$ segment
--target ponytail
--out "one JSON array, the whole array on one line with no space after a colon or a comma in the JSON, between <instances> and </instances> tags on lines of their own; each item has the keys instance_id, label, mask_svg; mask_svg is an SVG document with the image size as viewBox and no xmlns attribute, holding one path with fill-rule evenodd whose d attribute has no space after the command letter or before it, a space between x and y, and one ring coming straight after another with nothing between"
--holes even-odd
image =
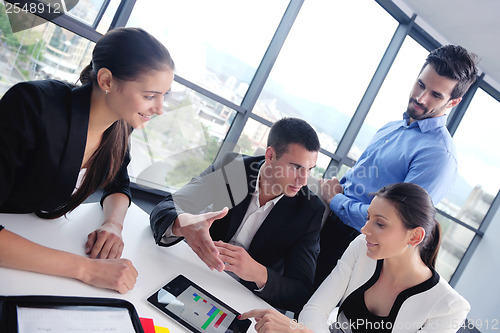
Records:
<instances>
[{"instance_id":1,"label":"ponytail","mask_svg":"<svg viewBox=\"0 0 500 333\"><path fill-rule=\"evenodd\" d=\"M94 77L94 73L92 61L91 60L90 64L85 67L80 74L79 81L83 84L90 83L88 82L93 82L95 78Z\"/></svg>"},{"instance_id":2,"label":"ponytail","mask_svg":"<svg viewBox=\"0 0 500 333\"><path fill-rule=\"evenodd\" d=\"M81 185L75 193L71 196L66 204L52 212L37 212L38 217L49 219L54 219L60 217L73 210L77 207L86 199L100 187L106 187L114 178L120 169L127 153L128 143L128 139L132 129L124 120L118 120L109 127L104 133L100 144L87 163L85 176Z\"/></svg>"},{"instance_id":3,"label":"ponytail","mask_svg":"<svg viewBox=\"0 0 500 333\"><path fill-rule=\"evenodd\" d=\"M419 245L420 255L423 262L430 268L434 270L441 239L441 231L440 226L435 218L436 210L428 193L421 186L411 183L395 183L382 188L374 195L390 200L394 205L403 223L404 227L408 230L412 230L418 227L422 227L425 231L425 237Z\"/></svg>"},{"instance_id":4,"label":"ponytail","mask_svg":"<svg viewBox=\"0 0 500 333\"><path fill-rule=\"evenodd\" d=\"M435 224L433 229L431 233L427 238L426 242L422 246L420 253L421 258L424 263L430 268L435 269L435 266L437 258L441 240L441 228L439 223L435 219Z\"/></svg>"}]
</instances>

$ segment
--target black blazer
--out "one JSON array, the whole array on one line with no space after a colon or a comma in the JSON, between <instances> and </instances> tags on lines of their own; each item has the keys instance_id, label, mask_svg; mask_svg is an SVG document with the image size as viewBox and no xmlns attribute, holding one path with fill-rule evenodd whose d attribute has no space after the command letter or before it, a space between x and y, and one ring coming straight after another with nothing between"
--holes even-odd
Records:
<instances>
[{"instance_id":1,"label":"black blazer","mask_svg":"<svg viewBox=\"0 0 500 333\"><path fill-rule=\"evenodd\" d=\"M92 88L90 84L79 87L55 80L21 82L8 90L0 101L0 213L26 213L42 211L53 211L66 203L74 190L84 154L88 129L91 93ZM127 168L130 158L128 153L114 181L105 190L104 197L112 193L123 193L130 197L129 180Z\"/></svg>"},{"instance_id":2,"label":"black blazer","mask_svg":"<svg viewBox=\"0 0 500 333\"><path fill-rule=\"evenodd\" d=\"M282 197L269 214L253 238L248 251L253 258L267 268L268 280L264 290L255 293L272 305L281 309L299 312L311 295L317 256L319 252L319 235L324 206L320 199L305 186L295 197ZM214 222L210 229L210 233L213 239L229 242L239 227L246 213L252 194L255 189L258 172L264 161L264 156L252 157L228 153L219 163L212 165L182 188L173 194L169 194L152 212L150 220L156 243L163 246L171 246L182 239L178 238L167 244L162 242L163 234L181 212L187 212L195 214L208 211L215 211L226 207L230 208L228 214L220 220ZM249 290L256 291L256 283L240 280Z\"/></svg>"}]
</instances>

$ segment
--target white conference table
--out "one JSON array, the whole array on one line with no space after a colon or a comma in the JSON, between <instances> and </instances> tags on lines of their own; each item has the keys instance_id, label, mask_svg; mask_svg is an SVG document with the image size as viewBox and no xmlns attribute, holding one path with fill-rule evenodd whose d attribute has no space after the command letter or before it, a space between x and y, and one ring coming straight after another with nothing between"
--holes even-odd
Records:
<instances>
[{"instance_id":1,"label":"white conference table","mask_svg":"<svg viewBox=\"0 0 500 333\"><path fill-rule=\"evenodd\" d=\"M255 308L272 308L269 305L224 272L211 271L196 255L184 241L170 247L161 247L155 244L149 224L149 215L132 203L125 219L123 234L124 248L122 257L131 260L139 274L135 288L123 295L115 291L93 287L76 280L4 268L0 267L0 295L54 295L117 298L127 300L134 305L140 317L152 318L156 326L167 327L172 333L187 332L184 328L148 303L146 299L178 274L184 275L225 303L241 313ZM89 203L80 206L65 217L54 220L41 219L32 214L0 214L0 224L5 226L9 230L37 243L53 248L83 255L87 235L102 223L103 213L99 203ZM255 332L253 323L248 332Z\"/></svg>"}]
</instances>

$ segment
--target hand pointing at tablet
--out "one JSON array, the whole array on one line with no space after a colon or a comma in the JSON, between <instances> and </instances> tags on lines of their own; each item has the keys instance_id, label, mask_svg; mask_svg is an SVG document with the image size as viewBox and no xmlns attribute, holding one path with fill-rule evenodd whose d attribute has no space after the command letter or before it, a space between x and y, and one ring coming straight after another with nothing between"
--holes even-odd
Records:
<instances>
[{"instance_id":1,"label":"hand pointing at tablet","mask_svg":"<svg viewBox=\"0 0 500 333\"><path fill-rule=\"evenodd\" d=\"M256 309L244 313L239 316L238 319L243 320L250 318L254 318L256 322L254 329L259 333L270 333L277 332L281 333L288 332L292 332L315 333L306 327L306 325L298 323L294 320L280 313L274 309Z\"/></svg>"}]
</instances>

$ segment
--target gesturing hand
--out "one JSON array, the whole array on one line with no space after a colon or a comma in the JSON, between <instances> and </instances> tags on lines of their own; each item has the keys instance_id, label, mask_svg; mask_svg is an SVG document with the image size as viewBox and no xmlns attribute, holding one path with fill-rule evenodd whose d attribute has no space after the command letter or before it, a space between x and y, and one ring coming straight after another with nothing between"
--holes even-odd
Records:
<instances>
[{"instance_id":1,"label":"gesturing hand","mask_svg":"<svg viewBox=\"0 0 500 333\"><path fill-rule=\"evenodd\" d=\"M266 267L254 260L244 248L220 241L216 241L215 245L219 253L219 257L224 263L224 270L232 272L243 280L255 282L260 289L267 283L267 271Z\"/></svg>"},{"instance_id":2,"label":"gesturing hand","mask_svg":"<svg viewBox=\"0 0 500 333\"><path fill-rule=\"evenodd\" d=\"M123 225L110 222L104 222L103 225L88 235L88 239L85 245L86 252L92 260L96 258L105 259L118 259L121 257L124 245L121 234L122 226Z\"/></svg>"},{"instance_id":3,"label":"gesturing hand","mask_svg":"<svg viewBox=\"0 0 500 333\"><path fill-rule=\"evenodd\" d=\"M188 244L203 262L211 269L215 269L221 272L224 268L224 265L221 259L218 258L219 253L214 244L209 233L209 229L214 221L223 217L227 214L229 208L225 208L220 211L195 215L187 213L183 213L179 215L174 223L172 230L175 236L183 236Z\"/></svg>"}]
</instances>

